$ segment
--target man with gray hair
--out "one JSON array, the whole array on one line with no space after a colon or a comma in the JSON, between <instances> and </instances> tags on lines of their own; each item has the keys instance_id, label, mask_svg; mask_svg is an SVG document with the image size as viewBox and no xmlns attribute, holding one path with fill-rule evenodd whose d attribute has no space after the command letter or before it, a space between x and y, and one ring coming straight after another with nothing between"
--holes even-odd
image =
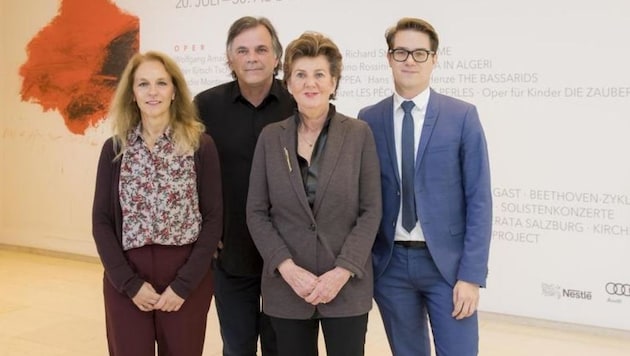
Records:
<instances>
[{"instance_id":1,"label":"man with gray hair","mask_svg":"<svg viewBox=\"0 0 630 356\"><path fill-rule=\"evenodd\" d=\"M272 122L283 120L294 113L295 103L290 94L276 76L281 65L283 49L273 25L268 19L246 16L236 20L229 29L226 47L227 62L234 80L203 91L195 97L195 103L208 132L214 139L219 153L223 183L224 219L222 239L214 265L215 298L223 343L223 356L251 356L257 353L257 339L260 334L262 355L273 356L277 354L274 335L267 317L262 313L260 304L262 260L252 240L246 224L245 212L251 165L257 139L263 127Z\"/></svg>"}]
</instances>

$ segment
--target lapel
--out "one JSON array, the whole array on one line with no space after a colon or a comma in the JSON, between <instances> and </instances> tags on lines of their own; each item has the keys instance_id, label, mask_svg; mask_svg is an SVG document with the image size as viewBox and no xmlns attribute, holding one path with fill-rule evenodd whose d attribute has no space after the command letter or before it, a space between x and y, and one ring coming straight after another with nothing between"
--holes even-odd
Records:
<instances>
[{"instance_id":1,"label":"lapel","mask_svg":"<svg viewBox=\"0 0 630 356\"><path fill-rule=\"evenodd\" d=\"M294 116L292 116L288 119L283 121L280 126L285 130L279 139L282 146L281 158L283 167L287 165L286 161L288 160L290 164L291 170L286 169L289 175L289 180L297 198L299 204L312 218L314 220L312 212L307 199L299 166L297 159L297 149L296 145L297 139L297 129Z\"/></svg>"},{"instance_id":2,"label":"lapel","mask_svg":"<svg viewBox=\"0 0 630 356\"><path fill-rule=\"evenodd\" d=\"M343 145L347 127L344 123L348 118L336 112L335 114L331 119L328 130L327 139L322 162L320 169L317 185L317 190L313 207L313 215L316 216L322 201L324 199L326 190L336 167ZM339 169L344 169L343 167L339 167Z\"/></svg>"},{"instance_id":3,"label":"lapel","mask_svg":"<svg viewBox=\"0 0 630 356\"><path fill-rule=\"evenodd\" d=\"M433 132L438 115L439 102L439 98L437 93L430 89L431 91L429 101L427 107L423 125L421 133L420 140L416 157L415 174L419 173L422 160L427 146Z\"/></svg>"},{"instance_id":4,"label":"lapel","mask_svg":"<svg viewBox=\"0 0 630 356\"><path fill-rule=\"evenodd\" d=\"M387 149L390 159L393 175L398 183L399 186L401 186L399 168L397 164L398 160L396 152L395 143L394 116L393 118L393 96L389 96L381 107L382 112L380 116L383 120L383 125Z\"/></svg>"}]
</instances>

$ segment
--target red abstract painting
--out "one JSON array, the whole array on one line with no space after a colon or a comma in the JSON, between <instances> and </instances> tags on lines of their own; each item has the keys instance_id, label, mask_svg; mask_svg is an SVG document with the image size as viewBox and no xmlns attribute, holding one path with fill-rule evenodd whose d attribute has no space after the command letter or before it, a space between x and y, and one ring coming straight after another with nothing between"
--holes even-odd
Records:
<instances>
[{"instance_id":1,"label":"red abstract painting","mask_svg":"<svg viewBox=\"0 0 630 356\"><path fill-rule=\"evenodd\" d=\"M44 111L55 110L61 113L70 132L82 135L88 127L93 126L106 117L108 108L120 76L128 61L139 50L139 21L137 17L124 12L109 0L61 0L58 15L34 37L27 46L27 61L20 67L20 74L23 78L21 93L22 101L38 103Z\"/></svg>"}]
</instances>

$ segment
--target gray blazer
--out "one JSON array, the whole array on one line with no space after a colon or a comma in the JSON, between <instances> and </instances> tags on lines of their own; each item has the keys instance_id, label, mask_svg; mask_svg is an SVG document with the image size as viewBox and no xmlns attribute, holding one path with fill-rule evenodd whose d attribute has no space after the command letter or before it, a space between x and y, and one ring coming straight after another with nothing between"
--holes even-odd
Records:
<instances>
[{"instance_id":1,"label":"gray blazer","mask_svg":"<svg viewBox=\"0 0 630 356\"><path fill-rule=\"evenodd\" d=\"M320 275L338 266L347 269L355 274L331 302L316 306L321 317L341 317L363 315L371 309L373 292L373 278L371 250L381 218L381 195L379 163L372 132L364 122L337 113L331 118L326 145L323 157L313 209L309 206L298 164L296 141L296 123L293 117L267 126L262 132L257 143L251 172L247 206L247 223L253 239L264 260L262 279L263 309L266 314L276 317L294 319L308 319L315 313L315 307L296 295L277 270L278 264L291 257L295 263L316 275Z\"/></svg>"}]
</instances>

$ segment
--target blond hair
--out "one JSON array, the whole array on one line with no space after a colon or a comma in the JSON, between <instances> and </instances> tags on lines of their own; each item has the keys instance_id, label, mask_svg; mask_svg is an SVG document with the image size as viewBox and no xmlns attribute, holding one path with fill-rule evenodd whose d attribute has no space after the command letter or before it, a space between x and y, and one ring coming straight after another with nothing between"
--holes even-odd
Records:
<instances>
[{"instance_id":1,"label":"blond hair","mask_svg":"<svg viewBox=\"0 0 630 356\"><path fill-rule=\"evenodd\" d=\"M192 96L186 83L184 75L175 61L165 54L155 51L150 51L143 54L137 53L131 58L121 76L111 105L109 114L113 119L114 141L114 148L118 151L117 160L126 150L128 136L137 126L141 121L140 111L134 99L133 88L134 77L137 69L143 62L154 61L162 63L166 71L171 77L175 91L175 97L169 108L170 118L169 123L177 153L182 154L193 152L199 147L201 134L206 130L198 116L197 111L192 101Z\"/></svg>"}]
</instances>

